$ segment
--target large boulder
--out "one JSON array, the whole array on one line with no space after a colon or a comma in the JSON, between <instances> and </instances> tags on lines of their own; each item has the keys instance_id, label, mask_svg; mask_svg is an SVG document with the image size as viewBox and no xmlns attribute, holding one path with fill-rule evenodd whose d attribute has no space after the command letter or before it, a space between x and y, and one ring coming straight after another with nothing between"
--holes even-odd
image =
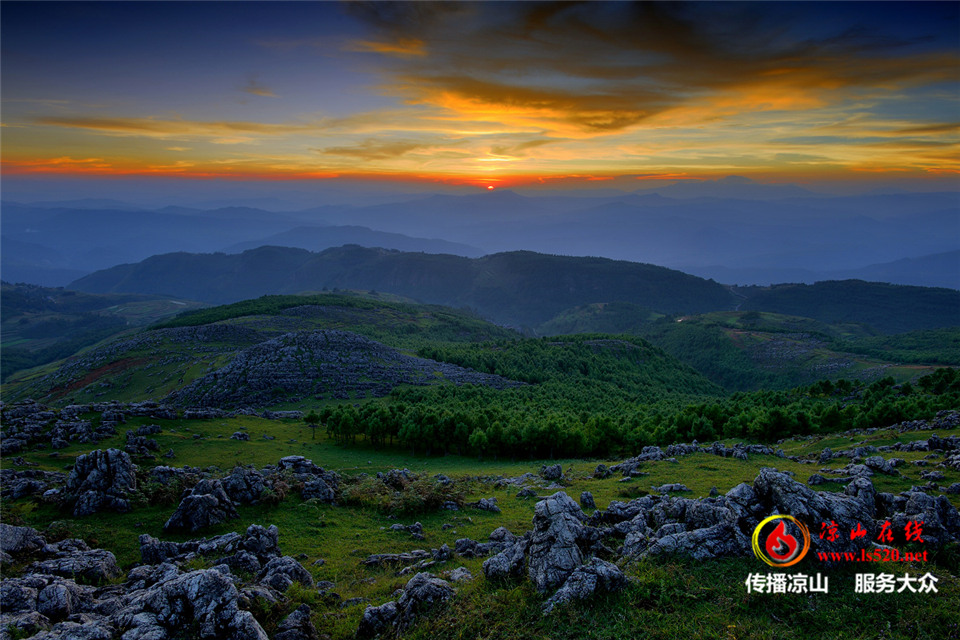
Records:
<instances>
[{"instance_id":1,"label":"large boulder","mask_svg":"<svg viewBox=\"0 0 960 640\"><path fill-rule=\"evenodd\" d=\"M564 492L558 492L549 498L536 503L533 522L534 528L530 541L528 569L530 578L541 592L561 585L577 567L583 563L583 554L578 544L582 542L586 533L584 524L585 516L577 503Z\"/></svg>"},{"instance_id":2,"label":"large boulder","mask_svg":"<svg viewBox=\"0 0 960 640\"><path fill-rule=\"evenodd\" d=\"M278 633L274 636L274 640L318 640L318 635L316 629L311 620L310 615L310 609L308 605L302 604L282 621L278 628Z\"/></svg>"},{"instance_id":3,"label":"large boulder","mask_svg":"<svg viewBox=\"0 0 960 640\"><path fill-rule=\"evenodd\" d=\"M103 549L91 549L80 539L69 539L44 547L44 554L54 556L28 566L28 571L35 573L56 575L95 584L105 583L122 575L113 553Z\"/></svg>"},{"instance_id":4,"label":"large boulder","mask_svg":"<svg viewBox=\"0 0 960 640\"><path fill-rule=\"evenodd\" d=\"M303 586L312 587L314 583L312 576L300 563L290 556L271 559L262 570L256 581L266 585L280 592L284 592L295 582L300 582Z\"/></svg>"},{"instance_id":5,"label":"large boulder","mask_svg":"<svg viewBox=\"0 0 960 640\"><path fill-rule=\"evenodd\" d=\"M412 627L418 618L438 606L448 601L456 592L447 582L429 573L422 572L417 574L403 587L403 593L397 601L392 601L376 607L370 606L366 608L356 633L356 638L371 638L391 629L396 633L401 633Z\"/></svg>"},{"instance_id":6,"label":"large boulder","mask_svg":"<svg viewBox=\"0 0 960 640\"><path fill-rule=\"evenodd\" d=\"M754 481L754 489L758 498L767 508L768 515L776 513L793 516L806 525L810 531L814 549L824 551L841 551L864 546L875 540L874 516L876 512L874 498L876 494L868 477L856 478L842 495L826 492L818 492L795 480L786 474L770 468L763 468ZM819 538L824 523L830 524L835 523L839 532L850 532L859 522L866 530L866 536L851 541L848 535L826 536Z\"/></svg>"},{"instance_id":7,"label":"large boulder","mask_svg":"<svg viewBox=\"0 0 960 640\"><path fill-rule=\"evenodd\" d=\"M14 556L41 551L47 543L36 530L28 527L13 526L5 523L0 523L0 552L7 553Z\"/></svg>"},{"instance_id":8,"label":"large boulder","mask_svg":"<svg viewBox=\"0 0 960 640\"><path fill-rule=\"evenodd\" d=\"M209 526L217 524L238 517L238 513L224 489L220 480L203 479L184 497L174 513L164 525L164 531L184 531L192 533Z\"/></svg>"},{"instance_id":9,"label":"large boulder","mask_svg":"<svg viewBox=\"0 0 960 640\"><path fill-rule=\"evenodd\" d=\"M137 490L136 469L128 453L116 449L98 450L78 456L67 479L66 488L68 495L75 500L73 516L85 516L104 509L127 513L131 508L129 495Z\"/></svg>"},{"instance_id":10,"label":"large boulder","mask_svg":"<svg viewBox=\"0 0 960 640\"><path fill-rule=\"evenodd\" d=\"M543 604L543 610L545 614L553 610L557 605L574 600L585 599L591 596L598 591L613 591L621 589L626 583L626 578L623 573L616 565L594 557L590 562L576 569L567 579L563 585Z\"/></svg>"},{"instance_id":11,"label":"large boulder","mask_svg":"<svg viewBox=\"0 0 960 640\"><path fill-rule=\"evenodd\" d=\"M200 640L238 639L249 640L268 640L268 636L251 613L240 609L238 603L238 592L231 579L216 569L189 572L153 586L131 598L130 604L112 616L122 630L124 639L140 639L178 637L189 629L191 637Z\"/></svg>"},{"instance_id":12,"label":"large boulder","mask_svg":"<svg viewBox=\"0 0 960 640\"><path fill-rule=\"evenodd\" d=\"M233 469L231 474L222 479L222 486L230 500L238 504L256 504L259 500L262 493L266 487L263 474L255 469L237 466Z\"/></svg>"},{"instance_id":13,"label":"large boulder","mask_svg":"<svg viewBox=\"0 0 960 640\"><path fill-rule=\"evenodd\" d=\"M448 601L456 592L448 582L426 572L422 572L415 575L404 587L404 591L397 603L397 617L395 625L398 632L402 632L410 628L419 617L434 608Z\"/></svg>"}]
</instances>

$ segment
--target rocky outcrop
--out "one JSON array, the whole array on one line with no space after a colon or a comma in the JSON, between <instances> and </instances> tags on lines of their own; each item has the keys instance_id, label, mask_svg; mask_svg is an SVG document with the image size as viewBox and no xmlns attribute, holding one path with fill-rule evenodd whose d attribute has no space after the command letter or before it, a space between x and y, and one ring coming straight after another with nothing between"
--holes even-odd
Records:
<instances>
[{"instance_id":1,"label":"rocky outcrop","mask_svg":"<svg viewBox=\"0 0 960 640\"><path fill-rule=\"evenodd\" d=\"M386 395L394 388L402 384L421 385L437 384L440 379L457 384L474 384L503 389L521 384L498 376L480 373L454 365L405 355L393 348L354 333L335 330L319 330L288 333L257 344L237 353L227 365L198 379L169 395L166 400L180 406L217 407L268 406L275 401L275 389L281 389L292 398L312 398L318 396L348 398L358 394L377 397Z\"/></svg>"},{"instance_id":2,"label":"rocky outcrop","mask_svg":"<svg viewBox=\"0 0 960 640\"><path fill-rule=\"evenodd\" d=\"M580 547L587 539L586 528L583 523L586 518L578 505L563 492L557 492L551 497L536 504L533 522L534 527L529 546L528 574L538 590L543 591L560 586L576 568L583 564L583 554Z\"/></svg>"},{"instance_id":3,"label":"rocky outcrop","mask_svg":"<svg viewBox=\"0 0 960 640\"><path fill-rule=\"evenodd\" d=\"M2 638L12 628L36 638L63 639L106 638L112 640L166 640L174 638L267 640L267 634L248 609L255 597L276 603L283 601L280 592L296 580L311 588L314 582L308 572L292 557L279 557L276 527L250 526L244 535L234 533L181 543L159 541L147 535L141 536L141 555L146 563L132 569L123 584L114 582L121 574L111 553L101 549L91 549L81 540L66 540L49 545L32 529L0 525L5 547L20 563L32 555L40 559L26 567L26 575L0 581ZM277 636L283 640L317 640L308 609L300 608L280 623ZM239 590L240 579L231 572L230 565L240 555L264 566L253 581ZM213 562L215 556L224 556L214 568L183 572L179 564L200 558ZM109 583L99 589L87 583Z\"/></svg>"},{"instance_id":4,"label":"rocky outcrop","mask_svg":"<svg viewBox=\"0 0 960 640\"><path fill-rule=\"evenodd\" d=\"M182 499L175 512L164 525L164 531L184 531L192 533L213 525L238 517L235 507L226 493L220 480L205 479L198 482Z\"/></svg>"},{"instance_id":5,"label":"rocky outcrop","mask_svg":"<svg viewBox=\"0 0 960 640\"><path fill-rule=\"evenodd\" d=\"M590 597L599 591L616 591L626 586L626 577L616 565L594 557L590 562L579 567L570 575L564 583L543 605L544 614L549 613L558 605L575 600L582 600Z\"/></svg>"},{"instance_id":6,"label":"rocky outcrop","mask_svg":"<svg viewBox=\"0 0 960 640\"><path fill-rule=\"evenodd\" d=\"M318 640L319 637L317 631L310 618L310 609L308 605L302 604L283 620L279 623L278 632L272 640Z\"/></svg>"},{"instance_id":7,"label":"rocky outcrop","mask_svg":"<svg viewBox=\"0 0 960 640\"><path fill-rule=\"evenodd\" d=\"M95 450L90 453L78 456L67 480L66 487L67 494L74 503L73 516L84 516L105 509L121 512L129 512L131 494L137 490L136 469L129 455L116 449Z\"/></svg>"},{"instance_id":8,"label":"rocky outcrop","mask_svg":"<svg viewBox=\"0 0 960 640\"><path fill-rule=\"evenodd\" d=\"M86 543L78 539L69 539L53 544L47 545L42 549L46 559L31 565L27 568L28 572L56 575L82 581L89 584L102 584L121 575L114 554L104 549L90 549Z\"/></svg>"},{"instance_id":9,"label":"rocky outcrop","mask_svg":"<svg viewBox=\"0 0 960 640\"><path fill-rule=\"evenodd\" d=\"M126 639L167 638L181 633L190 628L192 638L216 640L227 638L242 638L252 640L268 640L267 634L249 611L240 610L238 602L239 594L232 580L217 569L192 571L148 588L141 593L129 594L129 604L113 616Z\"/></svg>"},{"instance_id":10,"label":"rocky outcrop","mask_svg":"<svg viewBox=\"0 0 960 640\"><path fill-rule=\"evenodd\" d=\"M221 483L224 491L232 502L239 504L257 504L264 490L267 486L264 476L260 471L246 467L235 467L229 475L222 479Z\"/></svg>"},{"instance_id":11,"label":"rocky outcrop","mask_svg":"<svg viewBox=\"0 0 960 640\"><path fill-rule=\"evenodd\" d=\"M27 527L14 526L4 523L0 523L0 552L14 556L35 553L41 551L46 545L46 541L34 529Z\"/></svg>"},{"instance_id":12,"label":"rocky outcrop","mask_svg":"<svg viewBox=\"0 0 960 640\"><path fill-rule=\"evenodd\" d=\"M448 582L428 573L417 573L404 587L402 595L396 602L392 601L376 607L366 607L356 634L358 638L371 638L390 629L397 633L401 633L409 629L417 619L450 600L456 592Z\"/></svg>"},{"instance_id":13,"label":"rocky outcrop","mask_svg":"<svg viewBox=\"0 0 960 640\"><path fill-rule=\"evenodd\" d=\"M278 470L292 474L294 478L303 483L302 496L305 500L314 499L327 504L336 504L337 499L340 488L341 476L335 472L327 471L313 463L313 461L302 456L288 456L281 459L277 466Z\"/></svg>"},{"instance_id":14,"label":"rocky outcrop","mask_svg":"<svg viewBox=\"0 0 960 640\"><path fill-rule=\"evenodd\" d=\"M41 495L51 489L64 483L67 477L65 473L44 471L35 469L17 470L5 468L0 470L0 496L6 499L15 499L32 495Z\"/></svg>"}]
</instances>

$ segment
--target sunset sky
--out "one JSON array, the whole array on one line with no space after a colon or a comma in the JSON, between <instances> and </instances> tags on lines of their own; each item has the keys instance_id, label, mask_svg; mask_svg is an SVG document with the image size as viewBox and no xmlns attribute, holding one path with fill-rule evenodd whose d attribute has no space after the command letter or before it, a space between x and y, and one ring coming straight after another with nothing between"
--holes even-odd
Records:
<instances>
[{"instance_id":1,"label":"sunset sky","mask_svg":"<svg viewBox=\"0 0 960 640\"><path fill-rule=\"evenodd\" d=\"M167 2L2 2L2 159L4 175L113 175L303 179L348 176L446 182L482 186L624 184L643 185L645 180L711 179L733 174L771 182L927 180L955 184L960 165L960 3L518 3Z\"/></svg>"}]
</instances>

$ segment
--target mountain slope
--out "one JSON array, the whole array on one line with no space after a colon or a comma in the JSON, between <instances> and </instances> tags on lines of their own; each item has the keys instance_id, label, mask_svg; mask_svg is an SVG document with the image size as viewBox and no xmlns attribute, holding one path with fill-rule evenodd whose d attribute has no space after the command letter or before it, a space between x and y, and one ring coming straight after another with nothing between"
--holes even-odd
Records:
<instances>
[{"instance_id":1,"label":"mountain slope","mask_svg":"<svg viewBox=\"0 0 960 640\"><path fill-rule=\"evenodd\" d=\"M14 374L3 388L4 398L35 397L57 402L80 402L104 398L132 401L160 398L185 387L195 380L230 363L244 350L289 334L311 333L334 330L348 331L368 339L389 343L390 348L417 349L426 341L449 342L514 338L516 333L493 325L461 311L346 295L325 294L316 296L290 296L268 297L227 306L194 311L147 330L115 339L75 355L59 365Z\"/></svg>"},{"instance_id":2,"label":"mountain slope","mask_svg":"<svg viewBox=\"0 0 960 640\"><path fill-rule=\"evenodd\" d=\"M411 253L347 246L315 254L297 249L263 247L237 255L207 254L167 254L97 272L74 282L70 287L89 292L146 292L187 297L217 304L269 294L288 293L335 288L384 291L430 303L472 308L496 322L532 326L548 320L561 311L580 304L621 301L642 305L663 313L692 313L733 307L734 299L722 285L662 267L600 258L578 258L522 252L501 253L473 259L449 255Z\"/></svg>"},{"instance_id":3,"label":"mountain slope","mask_svg":"<svg viewBox=\"0 0 960 640\"><path fill-rule=\"evenodd\" d=\"M379 247L404 251L418 251L432 253L441 253L473 257L484 254L481 249L464 244L437 239L418 238L396 233L381 232L360 226L345 225L341 226L310 227L302 226L257 240L248 241L232 245L223 249L229 253L237 253L267 245L300 248L316 251L348 244L354 244L367 247Z\"/></svg>"},{"instance_id":4,"label":"mountain slope","mask_svg":"<svg viewBox=\"0 0 960 640\"><path fill-rule=\"evenodd\" d=\"M0 286L0 334L2 338L2 379L19 370L40 365L74 354L78 350L136 326L144 326L186 310L198 307L200 303L132 294L89 294L61 289L2 282Z\"/></svg>"},{"instance_id":5,"label":"mountain slope","mask_svg":"<svg viewBox=\"0 0 960 640\"><path fill-rule=\"evenodd\" d=\"M960 290L919 287L866 282L859 280L817 282L813 285L797 284L783 284L770 287L750 287L738 289L738 293L747 296L738 309L762 311L812 318L829 324L846 323L863 323L886 333L896 333L920 329L928 329L960 325Z\"/></svg>"}]
</instances>

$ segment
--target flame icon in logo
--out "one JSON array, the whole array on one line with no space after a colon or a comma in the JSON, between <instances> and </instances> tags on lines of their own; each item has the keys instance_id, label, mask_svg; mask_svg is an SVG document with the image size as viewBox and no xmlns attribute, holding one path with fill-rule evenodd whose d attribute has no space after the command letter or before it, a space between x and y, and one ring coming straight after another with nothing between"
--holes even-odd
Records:
<instances>
[{"instance_id":1,"label":"flame icon in logo","mask_svg":"<svg viewBox=\"0 0 960 640\"><path fill-rule=\"evenodd\" d=\"M795 537L786 532L786 523L781 519L775 530L766 538L765 549L771 558L780 563L787 562L793 558L799 549L799 543ZM785 545L787 550L782 553L779 550Z\"/></svg>"},{"instance_id":2,"label":"flame icon in logo","mask_svg":"<svg viewBox=\"0 0 960 640\"><path fill-rule=\"evenodd\" d=\"M807 527L793 516L785 515L774 515L765 519L755 528L752 538L753 549L756 556L771 566L788 567L800 561L810 548L810 536ZM761 533L765 526L775 520L779 520L775 528L767 535L762 549L759 540ZM796 536L787 531L787 521L796 526L803 540L802 545Z\"/></svg>"}]
</instances>

